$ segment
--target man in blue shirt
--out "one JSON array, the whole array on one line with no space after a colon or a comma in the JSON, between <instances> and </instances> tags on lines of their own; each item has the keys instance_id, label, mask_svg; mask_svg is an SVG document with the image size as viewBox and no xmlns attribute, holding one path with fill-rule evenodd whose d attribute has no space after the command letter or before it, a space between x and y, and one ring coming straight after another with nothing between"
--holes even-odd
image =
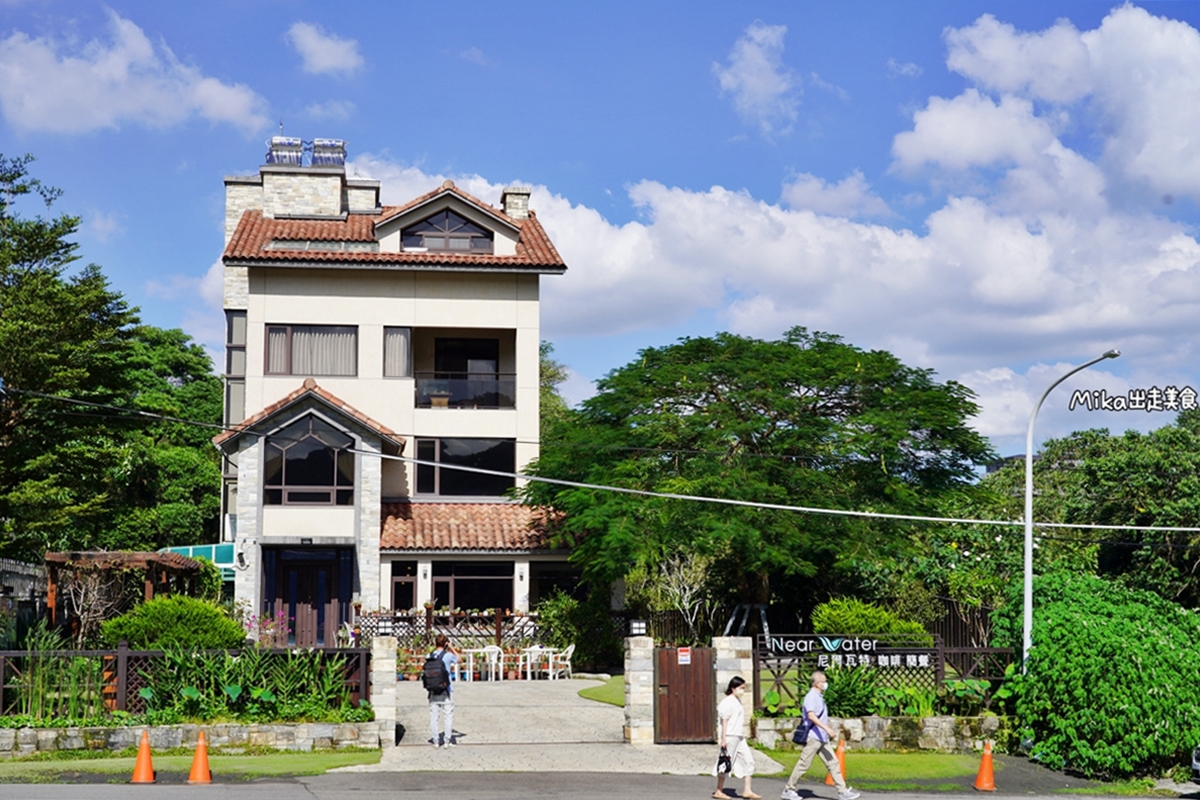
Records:
<instances>
[{"instance_id":1,"label":"man in blue shirt","mask_svg":"<svg viewBox=\"0 0 1200 800\"><path fill-rule=\"evenodd\" d=\"M822 695L828 684L826 675L819 671L811 674L811 687L804 699L802 707L803 714L812 724L806 743L781 795L782 800L802 800L796 789L800 779L807 771L815 754L819 755L833 779L838 792L839 800L858 800L860 793L847 786L831 745L838 738L838 734L828 723L828 710Z\"/></svg>"}]
</instances>

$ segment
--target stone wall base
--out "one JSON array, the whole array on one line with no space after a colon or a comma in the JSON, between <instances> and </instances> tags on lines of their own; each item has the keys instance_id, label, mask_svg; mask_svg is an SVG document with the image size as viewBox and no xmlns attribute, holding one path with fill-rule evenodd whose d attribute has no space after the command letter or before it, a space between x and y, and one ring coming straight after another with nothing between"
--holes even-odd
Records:
<instances>
[{"instance_id":1,"label":"stone wall base","mask_svg":"<svg viewBox=\"0 0 1200 800\"><path fill-rule=\"evenodd\" d=\"M842 719L830 718L830 726L840 731L848 749L932 751L949 753L976 752L982 750L985 741L995 741L1008 731L1009 719L991 715L978 717L943 717L916 718L906 717L888 718L875 716ZM792 749L791 735L798 723L798 718L777 718L755 717L753 723L755 740L765 747L772 749Z\"/></svg>"},{"instance_id":2,"label":"stone wall base","mask_svg":"<svg viewBox=\"0 0 1200 800\"><path fill-rule=\"evenodd\" d=\"M0 759L46 752L80 750L121 750L138 747L143 731L148 731L152 750L196 746L200 730L205 733L207 745L211 748L263 747L272 749L305 751L351 747L378 749L384 741L389 743L394 734L388 721L337 723L171 725L167 726L106 728L100 727L74 728L0 728Z\"/></svg>"}]
</instances>

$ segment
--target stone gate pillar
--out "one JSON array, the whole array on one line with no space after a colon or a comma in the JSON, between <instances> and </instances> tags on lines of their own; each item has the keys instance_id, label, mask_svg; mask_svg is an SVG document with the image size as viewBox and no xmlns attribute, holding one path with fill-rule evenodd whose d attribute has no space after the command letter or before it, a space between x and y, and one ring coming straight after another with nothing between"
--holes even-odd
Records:
<instances>
[{"instance_id":1,"label":"stone gate pillar","mask_svg":"<svg viewBox=\"0 0 1200 800\"><path fill-rule=\"evenodd\" d=\"M624 739L631 744L654 744L654 639L648 636L625 637L624 644L625 714Z\"/></svg>"}]
</instances>

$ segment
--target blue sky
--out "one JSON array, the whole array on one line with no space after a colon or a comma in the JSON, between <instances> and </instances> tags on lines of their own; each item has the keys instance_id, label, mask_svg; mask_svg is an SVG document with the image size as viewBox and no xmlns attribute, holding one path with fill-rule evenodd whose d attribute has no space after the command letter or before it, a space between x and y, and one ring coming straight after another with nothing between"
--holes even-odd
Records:
<instances>
[{"instance_id":1,"label":"blue sky","mask_svg":"<svg viewBox=\"0 0 1200 800\"><path fill-rule=\"evenodd\" d=\"M58 209L83 216L80 248L155 325L180 326L215 350L221 339L219 268L224 175L255 172L271 133L346 138L354 173L383 180L384 203L401 203L449 178L493 204L506 183L533 185L532 202L571 269L543 282L543 334L573 373L565 393L575 401L590 394L591 381L633 358L639 348L724 330L773 339L795 324L836 333L864 348L882 348L976 390L983 409L975 424L1005 453L1020 452L1032 402L1058 375L1114 346L1125 355L1082 373L1052 396L1039 417L1039 438L1094 426L1148 429L1171 421L1171 413L1068 411L1071 388L1126 394L1132 389L1200 387L1195 344L1200 297L1200 216L1200 4L1075 2L455 3L208 2L201 4L0 0L0 153L36 155L35 174L66 192Z\"/></svg>"}]
</instances>

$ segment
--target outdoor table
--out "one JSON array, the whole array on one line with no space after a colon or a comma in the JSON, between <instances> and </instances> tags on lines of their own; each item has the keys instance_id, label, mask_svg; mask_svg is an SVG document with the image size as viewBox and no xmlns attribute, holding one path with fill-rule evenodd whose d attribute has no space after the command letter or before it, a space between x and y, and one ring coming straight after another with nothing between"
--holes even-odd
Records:
<instances>
[{"instance_id":1,"label":"outdoor table","mask_svg":"<svg viewBox=\"0 0 1200 800\"><path fill-rule=\"evenodd\" d=\"M540 669L540 666L535 666L535 659L538 664L544 659L546 662L546 670L549 674L550 662L550 655L555 652L554 648L538 645L522 650L525 654L526 680L532 680L535 668Z\"/></svg>"}]
</instances>

